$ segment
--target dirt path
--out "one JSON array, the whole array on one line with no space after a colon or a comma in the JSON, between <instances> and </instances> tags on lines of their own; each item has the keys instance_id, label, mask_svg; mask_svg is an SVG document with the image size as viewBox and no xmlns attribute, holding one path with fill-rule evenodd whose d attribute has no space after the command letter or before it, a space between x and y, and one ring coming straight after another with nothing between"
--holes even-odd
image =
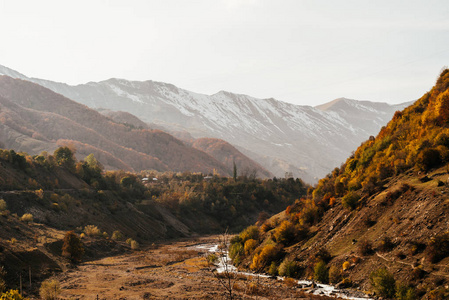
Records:
<instances>
[{"instance_id":1,"label":"dirt path","mask_svg":"<svg viewBox=\"0 0 449 300\"><path fill-rule=\"evenodd\" d=\"M196 243L212 242L210 237L195 241L178 242L171 244L161 245L148 250L120 256L106 258L81 264L78 268L65 272L58 277L62 290L61 299L191 299L226 299L224 290L210 271L203 252L190 248ZM332 299L327 297L310 296L299 289L271 279L263 279L257 284L255 279L242 276L234 280L236 299L260 299Z\"/></svg>"}]
</instances>

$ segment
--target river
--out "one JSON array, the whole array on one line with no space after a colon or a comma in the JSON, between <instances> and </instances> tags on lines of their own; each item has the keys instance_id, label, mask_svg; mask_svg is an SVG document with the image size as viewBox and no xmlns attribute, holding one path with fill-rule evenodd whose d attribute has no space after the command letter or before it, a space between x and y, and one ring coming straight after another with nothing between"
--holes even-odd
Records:
<instances>
[{"instance_id":1,"label":"river","mask_svg":"<svg viewBox=\"0 0 449 300\"><path fill-rule=\"evenodd\" d=\"M297 280L296 283L304 288L309 290L312 294L317 295L336 296L344 299L353 300L373 300L372 298L360 296L361 292L349 290L350 289L338 289L332 285L317 283L311 281L305 280ZM260 274L248 272L244 272L240 271L233 265L231 260L227 253L223 253L219 249L219 244L200 244L191 247L192 249L196 249L205 251L216 254L219 258L217 264L216 263L218 273L228 272L232 272L238 274L248 276L258 276L266 278L271 278L272 276L264 274ZM283 281L284 277L278 275L275 279Z\"/></svg>"}]
</instances>

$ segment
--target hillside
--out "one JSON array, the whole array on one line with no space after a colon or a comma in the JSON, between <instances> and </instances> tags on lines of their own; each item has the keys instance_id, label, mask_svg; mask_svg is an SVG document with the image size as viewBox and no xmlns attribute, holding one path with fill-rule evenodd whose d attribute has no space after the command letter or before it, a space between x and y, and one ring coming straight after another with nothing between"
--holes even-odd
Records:
<instances>
[{"instance_id":1,"label":"hillside","mask_svg":"<svg viewBox=\"0 0 449 300\"><path fill-rule=\"evenodd\" d=\"M248 176L253 175L254 177L269 178L274 176L258 164L253 161L249 159L234 147L230 144L225 141L219 139L205 138L201 138L193 141L191 146L196 149L200 150L208 154L213 157L219 161L223 162L228 169L233 169L234 162L237 169L237 174L241 175L245 174Z\"/></svg>"},{"instance_id":2,"label":"hillside","mask_svg":"<svg viewBox=\"0 0 449 300\"><path fill-rule=\"evenodd\" d=\"M385 298L406 299L446 299L449 295L448 283L449 273L447 266L449 262L449 234L447 225L449 221L448 183L449 143L449 70L445 69L441 74L434 87L414 104L395 114L393 118L377 135L364 142L346 162L322 179L314 189L309 191L308 197L300 200L280 214L257 227L251 227L242 232L230 248L234 257L242 266L271 273L278 272L291 277L310 278L324 282L329 281L340 286L352 286L373 292ZM253 240L249 249L248 240Z\"/></svg>"},{"instance_id":3,"label":"hillside","mask_svg":"<svg viewBox=\"0 0 449 300\"><path fill-rule=\"evenodd\" d=\"M231 175L232 169L205 153L189 146L170 135L159 130L145 129L138 119L128 113L111 113L115 121L97 112L38 85L26 81L15 79L1 75L0 80L0 146L26 152L32 154L38 154L43 151L53 152L58 146L67 145L76 148L78 157L83 158L93 152L107 169L140 170L154 169L160 171L188 171L208 173L216 172L223 175ZM234 151L230 156L236 155L247 164L255 164L238 152Z\"/></svg>"},{"instance_id":4,"label":"hillside","mask_svg":"<svg viewBox=\"0 0 449 300\"><path fill-rule=\"evenodd\" d=\"M0 285L4 277L9 288L18 288L18 273L27 274L31 267L35 294L38 283L52 275L70 269L70 261L62 255L62 240L67 231L73 231L82 238L85 250L83 261L127 253L137 246L133 240L147 247L154 242L223 232L227 229L240 230L255 221L281 211L299 196L305 195L308 186L299 180L264 180L240 176L236 179L214 176L207 178L201 173L152 172L144 175L159 179L150 183L141 175L119 171L104 172L100 163L91 154L82 161L77 161L68 147L60 147L52 154L30 156L13 150L0 150L0 265L5 267L6 277L0 271Z\"/></svg>"},{"instance_id":5,"label":"hillside","mask_svg":"<svg viewBox=\"0 0 449 300\"><path fill-rule=\"evenodd\" d=\"M254 160L277 177L283 177L286 172L293 172L293 177L300 177L309 182L315 182L344 161L356 147L370 136L376 134L387 122L396 110L402 109L409 104L393 105L352 100L338 101L339 105L331 105L316 107L294 105L273 99L259 99L249 96L222 91L212 95L204 95L181 89L171 84L152 81L137 82L120 79L112 79L73 86L62 83L27 77L13 70L0 66L0 73L34 82L92 108L103 108L131 113L147 123L153 123L173 132L187 131L195 138L218 138L230 143L243 153Z\"/></svg>"}]
</instances>

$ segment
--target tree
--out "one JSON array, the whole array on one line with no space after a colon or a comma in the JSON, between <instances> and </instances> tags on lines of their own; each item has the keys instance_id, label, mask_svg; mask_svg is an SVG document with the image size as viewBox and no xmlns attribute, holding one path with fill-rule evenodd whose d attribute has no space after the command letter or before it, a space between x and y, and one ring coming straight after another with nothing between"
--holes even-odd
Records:
<instances>
[{"instance_id":1,"label":"tree","mask_svg":"<svg viewBox=\"0 0 449 300\"><path fill-rule=\"evenodd\" d=\"M41 299L48 300L54 300L58 299L58 295L59 295L61 291L60 286L58 281L54 279L48 279L43 282L42 283L39 292Z\"/></svg>"},{"instance_id":2,"label":"tree","mask_svg":"<svg viewBox=\"0 0 449 300\"><path fill-rule=\"evenodd\" d=\"M234 159L233 164L233 178L235 182L237 179L237 167Z\"/></svg>"},{"instance_id":3,"label":"tree","mask_svg":"<svg viewBox=\"0 0 449 300\"><path fill-rule=\"evenodd\" d=\"M382 297L388 298L392 298L395 296L396 288L396 283L394 278L392 274L385 268L380 268L370 274L370 280L371 284L377 293Z\"/></svg>"},{"instance_id":4,"label":"tree","mask_svg":"<svg viewBox=\"0 0 449 300\"><path fill-rule=\"evenodd\" d=\"M75 231L70 231L65 234L63 241L62 252L63 256L68 258L69 259L74 263L81 261L81 259L84 253L84 248L83 244L80 239L74 232Z\"/></svg>"},{"instance_id":5,"label":"tree","mask_svg":"<svg viewBox=\"0 0 449 300\"><path fill-rule=\"evenodd\" d=\"M58 165L65 168L69 170L74 170L75 166L75 161L74 154L70 148L66 147L61 147L57 149L56 149L54 153L54 155L57 165Z\"/></svg>"}]
</instances>

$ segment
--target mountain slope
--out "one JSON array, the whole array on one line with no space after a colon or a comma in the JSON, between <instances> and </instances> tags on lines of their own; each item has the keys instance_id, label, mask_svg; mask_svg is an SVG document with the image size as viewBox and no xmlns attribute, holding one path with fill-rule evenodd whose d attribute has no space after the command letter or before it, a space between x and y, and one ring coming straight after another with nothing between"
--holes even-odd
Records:
<instances>
[{"instance_id":1,"label":"mountain slope","mask_svg":"<svg viewBox=\"0 0 449 300\"><path fill-rule=\"evenodd\" d=\"M115 123L101 114L38 85L29 82L2 76L0 80L0 110L1 129L0 134L2 146L9 147L35 154L42 150L50 151L63 142L76 144L79 155L87 155L91 151L101 159L101 156L115 157L109 162L111 167L137 170L148 169L180 171L200 171L208 174L214 169L221 174L230 175L230 171L219 162L201 151L192 148L162 131L154 130L132 129L124 125Z\"/></svg>"},{"instance_id":2,"label":"mountain slope","mask_svg":"<svg viewBox=\"0 0 449 300\"><path fill-rule=\"evenodd\" d=\"M0 73L5 73L35 82L69 98L93 108L105 108L117 111L126 111L138 117L145 122L157 124L171 131L187 131L195 138L205 137L222 139L231 143L244 153L278 176L283 176L286 171L298 171L311 182L314 177L319 178L341 163L361 142L378 131L393 114L395 110L405 107L405 105L393 106L368 102L353 102L357 107L352 106L350 112L325 107L317 108L295 105L271 99L257 99L249 96L233 94L223 91L210 96L194 93L169 84L151 81L142 82L113 79L74 86L28 77L0 65ZM370 111L361 119L354 119L351 115L363 111Z\"/></svg>"},{"instance_id":3,"label":"mountain slope","mask_svg":"<svg viewBox=\"0 0 449 300\"><path fill-rule=\"evenodd\" d=\"M313 192L261 226L254 251L245 255L236 254L242 264L254 269L261 265L261 255L269 245L281 253L281 258L273 256L261 266L267 271L272 261L277 268L283 259L297 267L295 276L304 277L314 276L319 281L331 280L335 284L346 278L340 285L349 284L373 291L384 298L395 298L394 290L414 295L413 299L448 299L449 270L445 267L449 264L449 234L447 225L449 221L449 187L447 183L449 156L449 70L445 69L441 74L432 90L401 112L396 112L392 120L377 135L364 142L344 164L320 180ZM370 280L381 273L397 281L397 286L392 285L393 294L385 295L379 284L383 279ZM236 249L244 243L242 239L249 230L245 230L235 242ZM328 274L328 278L317 275L318 266ZM385 270L372 273L380 268Z\"/></svg>"}]
</instances>

